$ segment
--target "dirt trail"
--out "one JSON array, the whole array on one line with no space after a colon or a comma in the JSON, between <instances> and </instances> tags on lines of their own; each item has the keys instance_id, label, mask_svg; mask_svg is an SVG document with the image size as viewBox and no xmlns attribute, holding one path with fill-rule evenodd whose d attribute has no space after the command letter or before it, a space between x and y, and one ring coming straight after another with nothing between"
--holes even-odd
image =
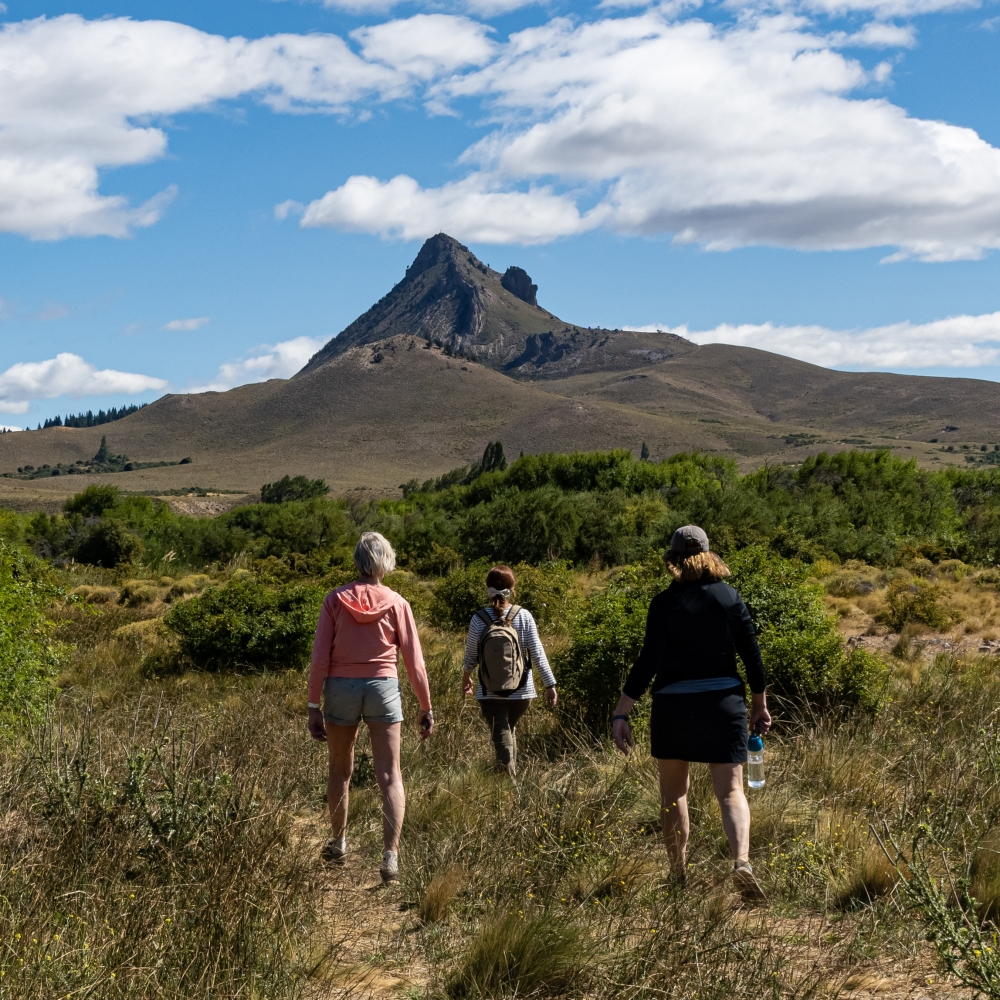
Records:
<instances>
[{"instance_id":1,"label":"dirt trail","mask_svg":"<svg viewBox=\"0 0 1000 1000\"><path fill-rule=\"evenodd\" d=\"M311 1000L400 998L410 991L422 993L430 979L430 972L411 944L412 933L418 925L416 912L410 908L398 883L384 885L378 871L378 859L361 854L349 854L342 866L325 865L319 857L327 833L326 828L311 822L306 837L316 856L315 879L321 895L321 924L318 943L322 950L315 955L319 966L306 994Z\"/></svg>"}]
</instances>

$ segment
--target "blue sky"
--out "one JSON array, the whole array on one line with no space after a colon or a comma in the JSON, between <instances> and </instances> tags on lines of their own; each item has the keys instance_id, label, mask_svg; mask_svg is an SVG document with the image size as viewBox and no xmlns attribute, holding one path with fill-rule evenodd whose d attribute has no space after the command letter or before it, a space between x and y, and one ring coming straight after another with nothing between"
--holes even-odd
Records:
<instances>
[{"instance_id":1,"label":"blue sky","mask_svg":"<svg viewBox=\"0 0 1000 1000\"><path fill-rule=\"evenodd\" d=\"M0 423L29 427L48 416L293 373L309 355L397 282L426 234L447 230L498 270L514 262L529 270L545 307L578 324L670 328L697 340L748 344L831 366L1000 379L1000 5L929 0L739 0L622 5L453 0L425 4L285 2L60 4L7 1L0 38Z\"/></svg>"}]
</instances>

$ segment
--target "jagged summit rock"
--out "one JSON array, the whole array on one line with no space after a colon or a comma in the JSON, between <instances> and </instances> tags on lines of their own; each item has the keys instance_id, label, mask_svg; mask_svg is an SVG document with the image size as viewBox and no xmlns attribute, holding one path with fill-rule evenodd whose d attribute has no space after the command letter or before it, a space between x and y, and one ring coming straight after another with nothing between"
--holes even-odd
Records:
<instances>
[{"instance_id":1,"label":"jagged summit rock","mask_svg":"<svg viewBox=\"0 0 1000 1000\"><path fill-rule=\"evenodd\" d=\"M537 306L537 294L538 286L532 283L530 277L524 269L514 266L510 266L501 278L501 286L518 298L532 306Z\"/></svg>"},{"instance_id":2,"label":"jagged summit rock","mask_svg":"<svg viewBox=\"0 0 1000 1000\"><path fill-rule=\"evenodd\" d=\"M694 348L687 340L667 334L634 334L585 328L564 322L537 304L537 287L523 268L511 267L502 275L485 265L465 246L446 234L440 233L426 240L402 279L391 291L314 355L299 375L315 370L354 347L379 342L401 334L440 344L455 356L477 361L517 378L553 377L574 371L613 370L663 360Z\"/></svg>"}]
</instances>

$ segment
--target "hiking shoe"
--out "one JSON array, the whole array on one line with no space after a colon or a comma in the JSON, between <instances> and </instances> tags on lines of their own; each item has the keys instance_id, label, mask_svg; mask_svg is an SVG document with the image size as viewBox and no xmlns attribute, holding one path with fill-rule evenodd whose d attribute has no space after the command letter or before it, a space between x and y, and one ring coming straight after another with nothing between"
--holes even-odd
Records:
<instances>
[{"instance_id":1,"label":"hiking shoe","mask_svg":"<svg viewBox=\"0 0 1000 1000\"><path fill-rule=\"evenodd\" d=\"M735 888L747 902L761 902L766 901L766 896L755 876L751 865L746 861L737 861L734 866L733 877Z\"/></svg>"},{"instance_id":2,"label":"hiking shoe","mask_svg":"<svg viewBox=\"0 0 1000 1000\"><path fill-rule=\"evenodd\" d=\"M331 865L344 865L347 853L345 840L330 839L326 844L321 851L321 857L324 863Z\"/></svg>"},{"instance_id":3,"label":"hiking shoe","mask_svg":"<svg viewBox=\"0 0 1000 1000\"><path fill-rule=\"evenodd\" d=\"M393 883L399 881L398 852L384 851L382 862L380 868L380 875L384 883Z\"/></svg>"}]
</instances>

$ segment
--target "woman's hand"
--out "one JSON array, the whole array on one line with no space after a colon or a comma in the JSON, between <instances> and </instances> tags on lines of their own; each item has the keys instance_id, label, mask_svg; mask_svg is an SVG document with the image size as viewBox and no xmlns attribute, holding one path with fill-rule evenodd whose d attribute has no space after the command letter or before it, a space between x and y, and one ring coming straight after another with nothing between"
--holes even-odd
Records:
<instances>
[{"instance_id":1,"label":"woman's hand","mask_svg":"<svg viewBox=\"0 0 1000 1000\"><path fill-rule=\"evenodd\" d=\"M471 696L474 692L474 686L473 672L463 672L462 687L463 694L466 696Z\"/></svg>"},{"instance_id":2,"label":"woman's hand","mask_svg":"<svg viewBox=\"0 0 1000 1000\"><path fill-rule=\"evenodd\" d=\"M753 693L749 723L750 733L756 732L762 735L766 734L772 725L772 719L766 705L766 693Z\"/></svg>"},{"instance_id":3,"label":"woman's hand","mask_svg":"<svg viewBox=\"0 0 1000 1000\"><path fill-rule=\"evenodd\" d=\"M319 741L327 741L325 726L323 715L321 710L317 708L309 708L308 713L308 731L313 739Z\"/></svg>"},{"instance_id":4,"label":"woman's hand","mask_svg":"<svg viewBox=\"0 0 1000 1000\"><path fill-rule=\"evenodd\" d=\"M634 746L634 739L627 719L614 719L612 731L613 740L617 748L627 756Z\"/></svg>"},{"instance_id":5,"label":"woman's hand","mask_svg":"<svg viewBox=\"0 0 1000 1000\"><path fill-rule=\"evenodd\" d=\"M434 718L432 710L421 710L419 717L420 734L421 740L425 740L430 736L434 729Z\"/></svg>"},{"instance_id":6,"label":"woman's hand","mask_svg":"<svg viewBox=\"0 0 1000 1000\"><path fill-rule=\"evenodd\" d=\"M635 704L635 700L623 692L615 708L612 729L613 740L617 748L627 756L634 745L634 741L628 721L626 717Z\"/></svg>"},{"instance_id":7,"label":"woman's hand","mask_svg":"<svg viewBox=\"0 0 1000 1000\"><path fill-rule=\"evenodd\" d=\"M545 688L545 699L549 707L553 708L556 706L558 699L557 691L555 686Z\"/></svg>"}]
</instances>

